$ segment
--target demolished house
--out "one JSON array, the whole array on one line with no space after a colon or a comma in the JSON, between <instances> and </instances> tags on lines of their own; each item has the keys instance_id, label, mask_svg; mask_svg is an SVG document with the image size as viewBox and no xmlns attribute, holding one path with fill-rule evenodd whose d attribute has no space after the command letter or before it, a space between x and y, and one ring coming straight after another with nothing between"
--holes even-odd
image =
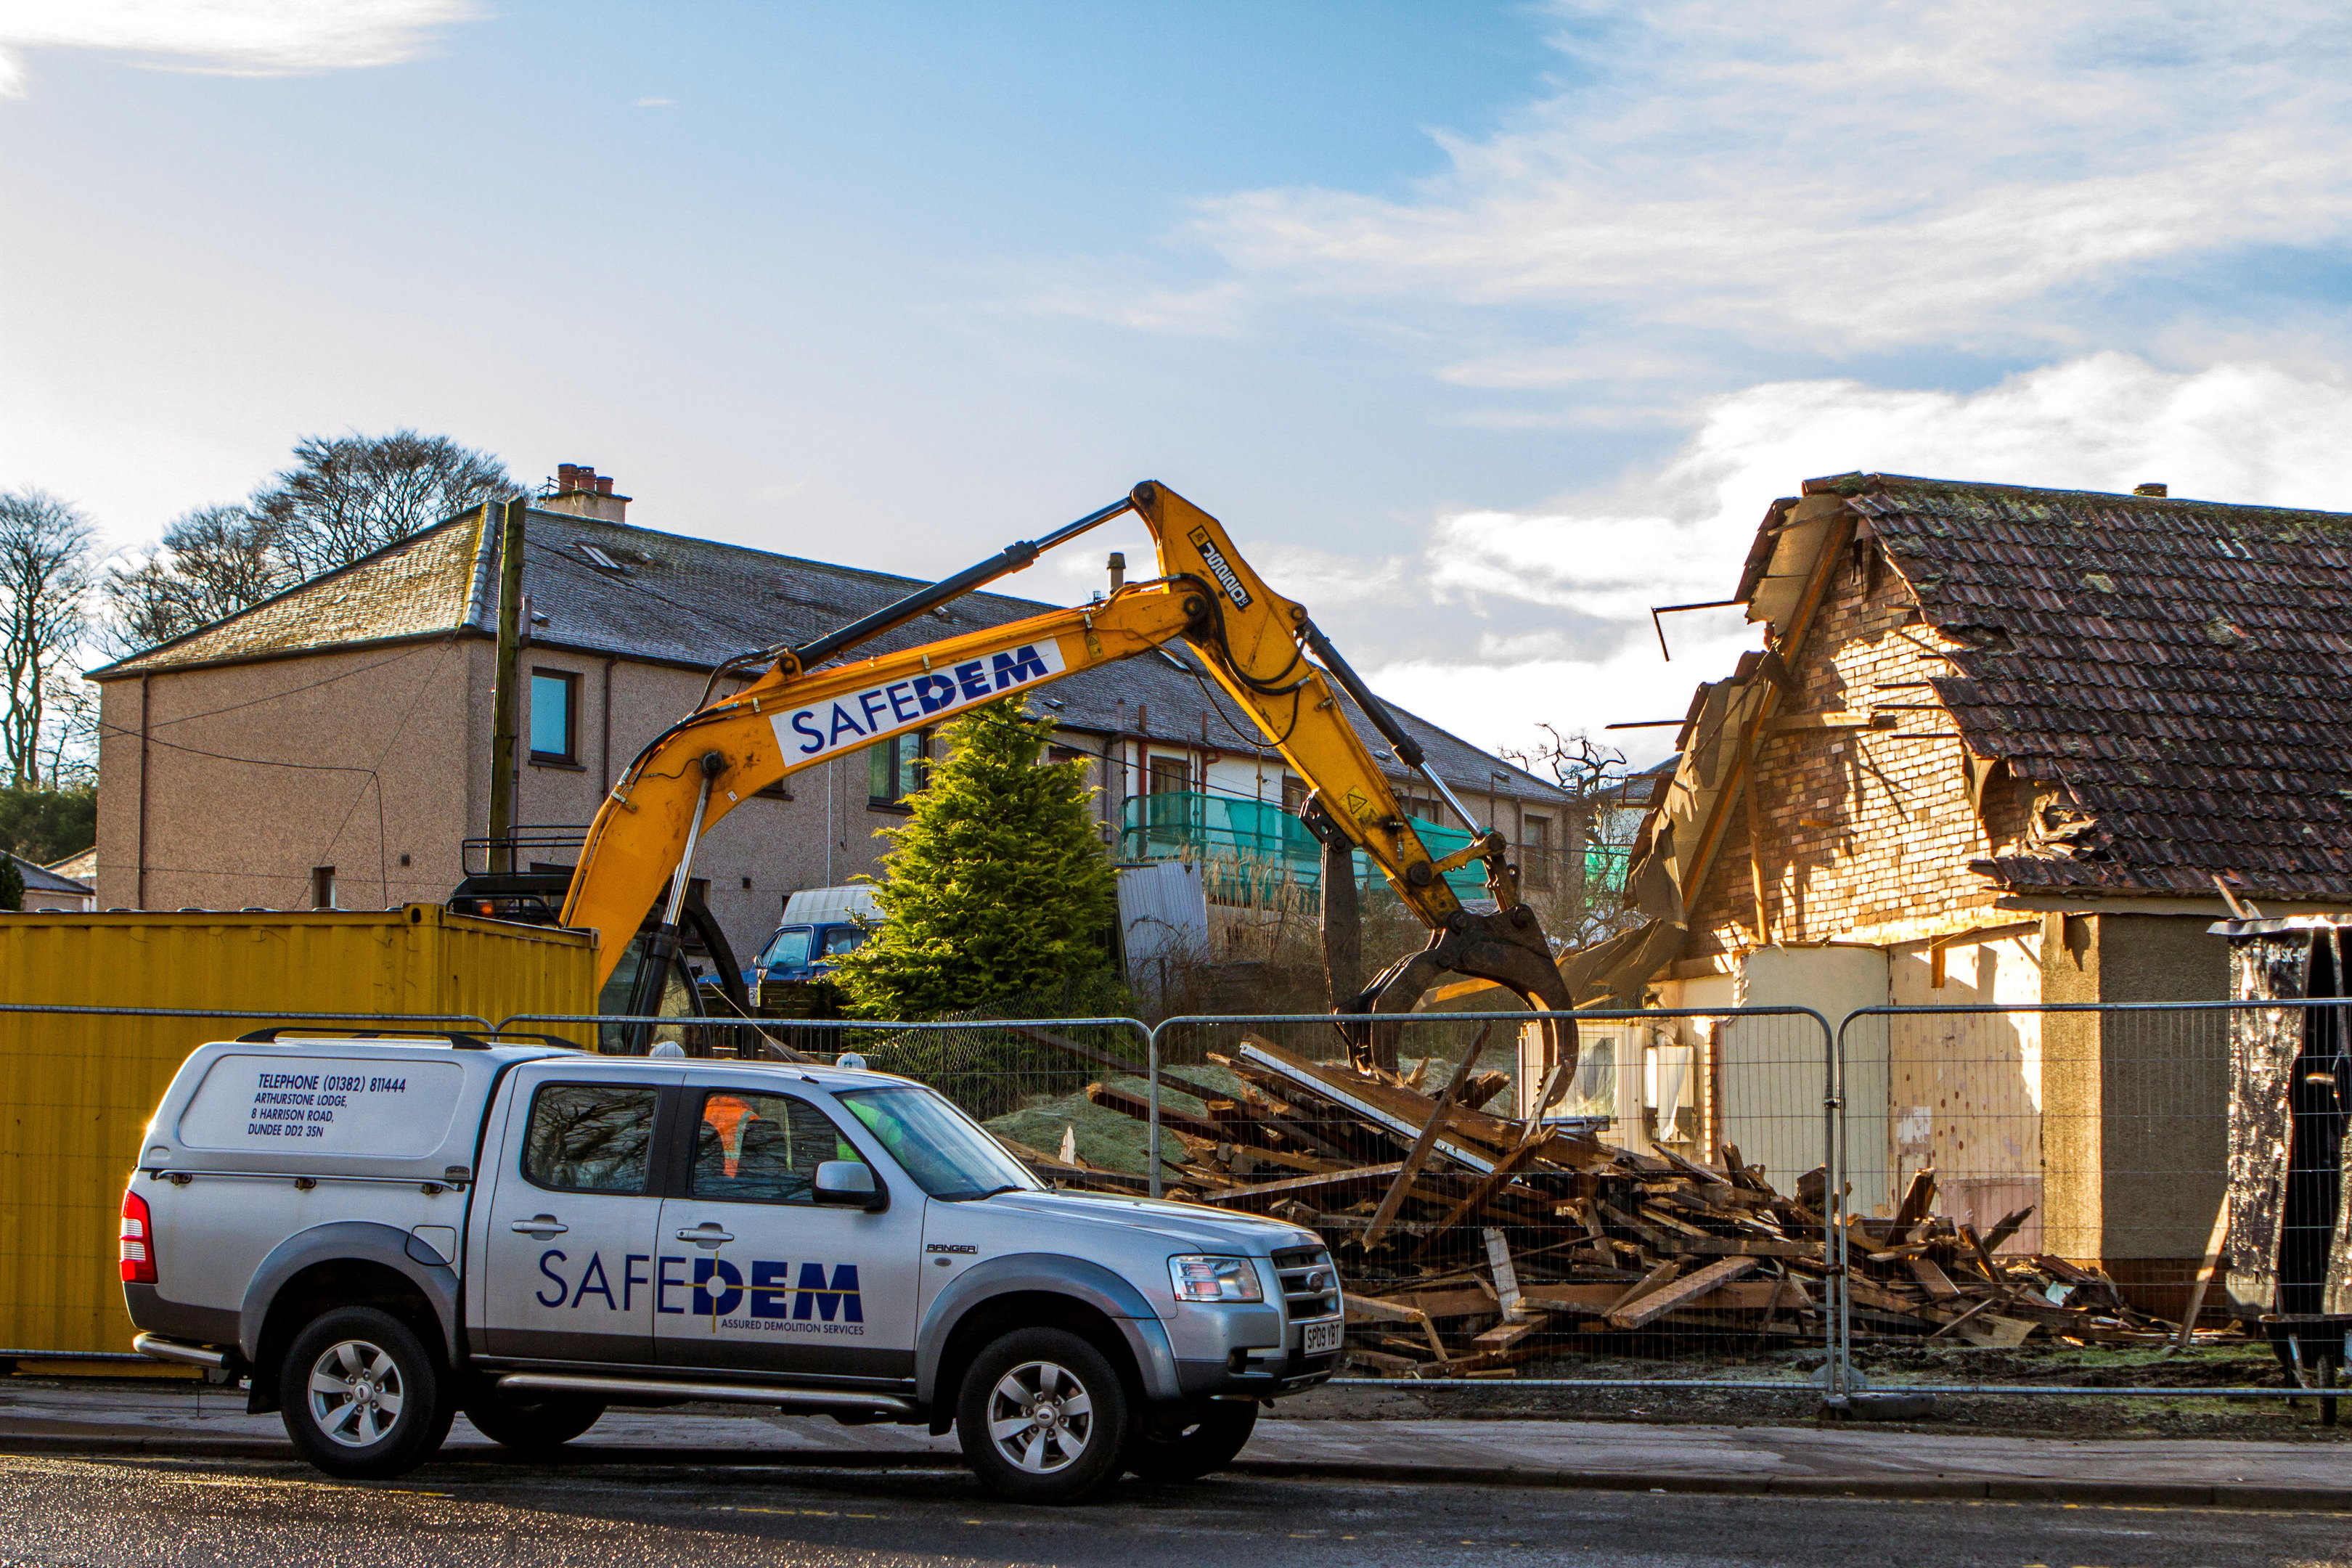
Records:
<instances>
[{"instance_id":1,"label":"demolished house","mask_svg":"<svg viewBox=\"0 0 2352 1568\"><path fill-rule=\"evenodd\" d=\"M1700 686L1679 731L1677 771L1659 790L1634 851L1627 895L1647 923L1572 963L1577 993L1670 1008L1803 1004L1838 1022L1864 1005L2215 1001L2232 994L2226 942L2208 928L2248 900L2273 918L2352 909L2352 516L2168 498L2158 485L2124 496L1852 473L1811 481L1767 510L1735 595L1765 637L1728 679ZM2031 1204L2009 1247L2103 1268L2162 1311L2198 1267L2227 1183L2227 1026L2211 1049L2143 1016L1998 1014L1859 1020L1847 1033L1846 1110L1855 1212L1890 1215L1918 1171L1936 1170L1953 1214L1983 1231ZM1781 1177L1819 1159L1819 1134L1754 1109L1798 1067L1756 1061L1738 1025L1690 1032L1693 1153L1704 1162L1733 1144Z\"/></svg>"}]
</instances>

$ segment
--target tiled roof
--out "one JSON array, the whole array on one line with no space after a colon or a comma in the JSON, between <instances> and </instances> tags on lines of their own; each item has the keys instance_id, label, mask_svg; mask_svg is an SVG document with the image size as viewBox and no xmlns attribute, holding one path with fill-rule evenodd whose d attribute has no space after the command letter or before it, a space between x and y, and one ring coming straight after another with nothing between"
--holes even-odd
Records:
<instances>
[{"instance_id":1,"label":"tiled roof","mask_svg":"<svg viewBox=\"0 0 2352 1568\"><path fill-rule=\"evenodd\" d=\"M2016 890L2141 891L2211 897L2217 874L2250 896L2352 901L2352 515L2145 497L1855 475L1808 483L1808 495L1843 495L1914 590L1928 624L1962 647L1948 655L1954 673L1933 683L1971 750L2026 781L2060 789L2089 820L2060 855L2004 855L1975 866Z\"/></svg>"},{"instance_id":2,"label":"tiled roof","mask_svg":"<svg viewBox=\"0 0 2352 1568\"><path fill-rule=\"evenodd\" d=\"M40 892L89 895L94 891L90 886L11 853L6 858L15 863L26 892Z\"/></svg>"},{"instance_id":3,"label":"tiled roof","mask_svg":"<svg viewBox=\"0 0 2352 1568\"><path fill-rule=\"evenodd\" d=\"M535 616L530 636L539 645L707 669L730 656L787 639L802 643L889 604L923 585L922 581L562 513L531 510L527 516L523 587ZM92 674L105 679L193 664L285 656L362 642L464 632L495 636L498 539L480 541L471 512L227 620ZM1072 728L1272 756L1241 710L1211 681L1190 648L1171 643L1164 657L1150 654L1069 677L1039 695L1062 723ZM1564 805L1563 792L1401 709L1397 716L1423 745L1433 769L1459 790ZM1059 606L1003 595L978 592L859 647L858 658L1039 614ZM1386 747L1349 708L1377 755ZM619 569L597 565L592 549Z\"/></svg>"},{"instance_id":4,"label":"tiled roof","mask_svg":"<svg viewBox=\"0 0 2352 1568\"><path fill-rule=\"evenodd\" d=\"M477 594L473 581L478 563L478 513L468 513L406 539L352 564L308 581L242 613L90 673L101 680L198 664L237 662L308 651L447 633L460 623Z\"/></svg>"}]
</instances>

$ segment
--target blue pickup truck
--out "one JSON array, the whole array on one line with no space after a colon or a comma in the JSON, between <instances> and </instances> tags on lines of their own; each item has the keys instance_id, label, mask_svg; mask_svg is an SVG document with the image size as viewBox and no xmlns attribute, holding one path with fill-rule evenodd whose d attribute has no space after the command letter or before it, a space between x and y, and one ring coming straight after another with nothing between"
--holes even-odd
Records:
<instances>
[{"instance_id":1,"label":"blue pickup truck","mask_svg":"<svg viewBox=\"0 0 2352 1568\"><path fill-rule=\"evenodd\" d=\"M782 922L741 976L746 991L759 1012L772 1016L811 1016L809 988L825 980L838 958L860 946L878 928L883 917L867 885L807 889L791 895L786 903ZM814 1016L828 1016L829 1009L818 1008ZM705 984L716 984L716 976L706 978Z\"/></svg>"}]
</instances>

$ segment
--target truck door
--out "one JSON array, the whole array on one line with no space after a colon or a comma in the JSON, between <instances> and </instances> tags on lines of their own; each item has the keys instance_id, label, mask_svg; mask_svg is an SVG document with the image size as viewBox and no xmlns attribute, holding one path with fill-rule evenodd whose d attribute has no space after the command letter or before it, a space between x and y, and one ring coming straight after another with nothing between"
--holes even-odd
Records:
<instances>
[{"instance_id":1,"label":"truck door","mask_svg":"<svg viewBox=\"0 0 2352 1568\"><path fill-rule=\"evenodd\" d=\"M667 1369L748 1372L782 1375L903 1379L914 1376L915 1297L926 1197L899 1173L866 1154L816 1100L771 1087L715 1087L704 1076L690 1087L678 1127L688 1141L682 1194L663 1203L654 1330L657 1361ZM816 1205L813 1183L820 1163L839 1159L867 1163L889 1200L881 1211Z\"/></svg>"},{"instance_id":2,"label":"truck door","mask_svg":"<svg viewBox=\"0 0 2352 1568\"><path fill-rule=\"evenodd\" d=\"M662 1202L654 1157L664 1100L677 1097L682 1070L582 1071L561 1062L519 1068L483 1240L485 1265L481 1320L487 1351L492 1356L539 1361L643 1364L652 1361L656 1240Z\"/></svg>"}]
</instances>

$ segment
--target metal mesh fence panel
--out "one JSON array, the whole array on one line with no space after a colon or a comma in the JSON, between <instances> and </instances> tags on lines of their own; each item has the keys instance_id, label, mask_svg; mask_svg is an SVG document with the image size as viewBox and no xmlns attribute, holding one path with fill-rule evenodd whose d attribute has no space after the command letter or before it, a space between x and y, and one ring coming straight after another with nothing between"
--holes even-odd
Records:
<instances>
[{"instance_id":1,"label":"metal mesh fence panel","mask_svg":"<svg viewBox=\"0 0 2352 1568\"><path fill-rule=\"evenodd\" d=\"M2330 1315L2329 1281L2342 1275L2343 1096L2337 1088L2341 1003L2320 1002L1898 1006L1857 1011L1843 1027L1842 1205L1832 1197L1847 1270L1843 1357L1861 1387L1981 1392L2279 1393L2334 1383L2352 1315ZM1969 985L1979 975L1939 973L1936 982ZM1982 948L1950 962L1985 962Z\"/></svg>"},{"instance_id":2,"label":"metal mesh fence panel","mask_svg":"<svg viewBox=\"0 0 2352 1568\"><path fill-rule=\"evenodd\" d=\"M1827 1152L1828 1026L1804 1009L1577 1013L1572 1049L1556 1050L1528 1014L1420 1014L1395 1020L1395 1069L1372 1066L1373 1048L1332 1016L1184 1017L1159 1026L1163 1152L1171 1196L1294 1221L1325 1238L1348 1285L1349 1366L1357 1375L1616 1384L1707 1380L1802 1390L1831 1342L1822 1192Z\"/></svg>"}]
</instances>

